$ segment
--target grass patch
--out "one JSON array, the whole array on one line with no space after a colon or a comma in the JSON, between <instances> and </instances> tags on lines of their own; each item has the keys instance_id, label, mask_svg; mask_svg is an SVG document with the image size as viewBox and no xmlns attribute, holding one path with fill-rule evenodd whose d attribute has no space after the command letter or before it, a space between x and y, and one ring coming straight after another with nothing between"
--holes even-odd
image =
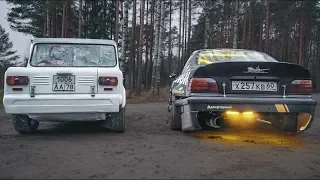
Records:
<instances>
[{"instance_id":1,"label":"grass patch","mask_svg":"<svg viewBox=\"0 0 320 180\"><path fill-rule=\"evenodd\" d=\"M126 100L128 104L133 104L146 103L163 102L168 102L169 96L169 88L161 88L160 91L159 95L152 94L152 92L150 91L146 92L142 92L141 95L137 95L134 93L130 94L127 90L127 100Z\"/></svg>"}]
</instances>

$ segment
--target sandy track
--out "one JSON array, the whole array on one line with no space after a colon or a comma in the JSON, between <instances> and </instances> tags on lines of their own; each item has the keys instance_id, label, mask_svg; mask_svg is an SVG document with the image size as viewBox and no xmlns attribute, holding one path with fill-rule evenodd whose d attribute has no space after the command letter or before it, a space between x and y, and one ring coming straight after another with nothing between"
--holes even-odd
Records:
<instances>
[{"instance_id":1,"label":"sandy track","mask_svg":"<svg viewBox=\"0 0 320 180\"><path fill-rule=\"evenodd\" d=\"M66 178L71 179L86 179L119 178L123 179L142 178L197 178L257 178L261 179L282 178L309 178L320 179L320 151L319 136L320 128L319 117L317 117L311 129L305 133L295 137L284 136L276 132L266 125L261 125L260 131L246 131L238 132L227 130L219 132L206 132L187 134L181 132L171 131L168 122L169 117L165 103L150 104L128 105L127 110L127 131L123 134L104 132L95 124L84 123L80 124L44 123L40 125L39 133L32 135L20 135L15 132L11 123L7 118L2 109L0 109L0 178L24 178L41 179L45 178L56 179ZM316 114L320 113L319 107Z\"/></svg>"}]
</instances>

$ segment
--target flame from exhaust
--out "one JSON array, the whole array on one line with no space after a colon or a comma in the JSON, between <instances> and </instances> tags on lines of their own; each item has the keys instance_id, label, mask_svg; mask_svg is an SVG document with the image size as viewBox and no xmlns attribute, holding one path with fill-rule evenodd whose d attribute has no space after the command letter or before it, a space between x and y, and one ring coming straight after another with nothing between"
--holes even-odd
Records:
<instances>
[{"instance_id":1,"label":"flame from exhaust","mask_svg":"<svg viewBox=\"0 0 320 180\"><path fill-rule=\"evenodd\" d=\"M226 114L229 115L236 115L240 113L236 111L235 111L226 111Z\"/></svg>"},{"instance_id":2,"label":"flame from exhaust","mask_svg":"<svg viewBox=\"0 0 320 180\"><path fill-rule=\"evenodd\" d=\"M304 146L309 144L299 137L295 136L290 136L278 133L274 130L266 130L261 132L255 131L241 131L225 130L223 131L205 131L195 132L190 134L191 136L196 137L209 143L220 143L224 144L245 146L256 145L254 146L260 145L272 147L299 147Z\"/></svg>"}]
</instances>

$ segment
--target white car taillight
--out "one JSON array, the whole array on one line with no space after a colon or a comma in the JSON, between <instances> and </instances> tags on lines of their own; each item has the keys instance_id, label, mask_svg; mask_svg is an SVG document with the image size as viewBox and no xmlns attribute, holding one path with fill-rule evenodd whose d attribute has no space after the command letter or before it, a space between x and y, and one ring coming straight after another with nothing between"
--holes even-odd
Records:
<instances>
[{"instance_id":1,"label":"white car taillight","mask_svg":"<svg viewBox=\"0 0 320 180\"><path fill-rule=\"evenodd\" d=\"M7 76L6 78L6 82L8 86L15 86L28 85L29 83L29 77L27 76Z\"/></svg>"}]
</instances>

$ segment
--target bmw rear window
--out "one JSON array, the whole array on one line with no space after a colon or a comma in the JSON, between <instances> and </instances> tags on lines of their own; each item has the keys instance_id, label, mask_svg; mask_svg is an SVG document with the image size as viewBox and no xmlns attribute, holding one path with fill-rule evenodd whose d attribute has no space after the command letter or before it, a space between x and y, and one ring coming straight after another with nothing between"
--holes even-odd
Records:
<instances>
[{"instance_id":1,"label":"bmw rear window","mask_svg":"<svg viewBox=\"0 0 320 180\"><path fill-rule=\"evenodd\" d=\"M201 51L197 59L197 64L199 65L203 65L220 62L233 61L249 61L272 62L276 62L276 60L270 56L264 53L262 53L255 51L234 50L207 50L205 51Z\"/></svg>"}]
</instances>

